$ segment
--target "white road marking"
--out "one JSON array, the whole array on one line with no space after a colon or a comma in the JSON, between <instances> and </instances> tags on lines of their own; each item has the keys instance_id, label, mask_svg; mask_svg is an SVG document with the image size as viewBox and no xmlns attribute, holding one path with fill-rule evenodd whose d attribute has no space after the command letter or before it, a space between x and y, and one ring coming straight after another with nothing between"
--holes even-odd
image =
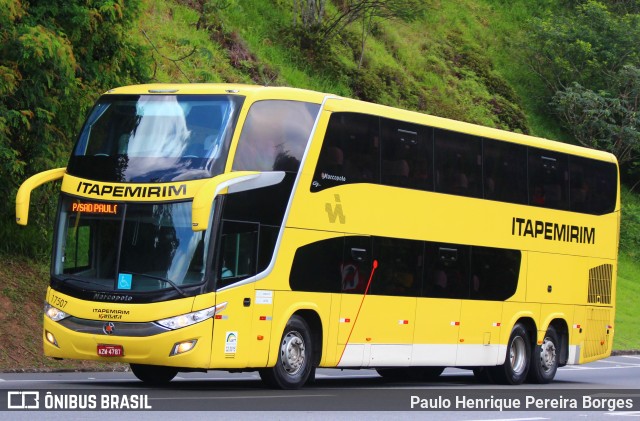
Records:
<instances>
[{"instance_id":1,"label":"white road marking","mask_svg":"<svg viewBox=\"0 0 640 421\"><path fill-rule=\"evenodd\" d=\"M524 421L543 420L547 420L551 418L534 417L536 418L512 418L508 419L498 418L491 419L475 420L467 420L470 421Z\"/></svg>"},{"instance_id":2,"label":"white road marking","mask_svg":"<svg viewBox=\"0 0 640 421\"><path fill-rule=\"evenodd\" d=\"M640 419L640 412L636 411L634 412L609 412L605 413L605 415L612 416L616 416L635 417L639 417Z\"/></svg>"},{"instance_id":3,"label":"white road marking","mask_svg":"<svg viewBox=\"0 0 640 421\"><path fill-rule=\"evenodd\" d=\"M609 366L605 367L599 367L577 366L567 366L559 368L559 370L567 371L574 370L602 370L621 369L640 368L640 365L634 365L630 366L617 366L613 367Z\"/></svg>"}]
</instances>

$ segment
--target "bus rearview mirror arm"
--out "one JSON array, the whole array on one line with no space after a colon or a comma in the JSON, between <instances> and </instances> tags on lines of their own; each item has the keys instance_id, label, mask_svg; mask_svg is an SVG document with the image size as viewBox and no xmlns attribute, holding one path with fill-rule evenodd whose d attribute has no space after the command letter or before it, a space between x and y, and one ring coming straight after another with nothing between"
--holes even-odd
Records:
<instances>
[{"instance_id":1,"label":"bus rearview mirror arm","mask_svg":"<svg viewBox=\"0 0 640 421\"><path fill-rule=\"evenodd\" d=\"M229 193L234 193L268 186L278 184L284 179L285 171L260 172L252 171L237 171L216 176L204 184L197 192L194 197L192 207L192 229L195 231L205 231L208 227L211 213L214 200L217 195L227 188Z\"/></svg>"},{"instance_id":2,"label":"bus rearview mirror arm","mask_svg":"<svg viewBox=\"0 0 640 421\"><path fill-rule=\"evenodd\" d=\"M66 171L66 167L53 169L36 174L32 176L22 183L16 195L16 223L20 225L26 226L28 222L28 217L30 202L30 196L32 191L41 185L49 182L57 180L63 177Z\"/></svg>"}]
</instances>

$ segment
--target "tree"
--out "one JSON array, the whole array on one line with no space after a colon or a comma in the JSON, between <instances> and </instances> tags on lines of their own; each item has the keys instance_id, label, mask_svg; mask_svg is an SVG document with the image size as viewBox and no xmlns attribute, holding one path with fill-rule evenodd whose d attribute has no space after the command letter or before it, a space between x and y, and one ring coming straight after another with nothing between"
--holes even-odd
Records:
<instances>
[{"instance_id":1,"label":"tree","mask_svg":"<svg viewBox=\"0 0 640 421\"><path fill-rule=\"evenodd\" d=\"M26 177L42 170L64 165L73 142L88 109L99 94L117 85L146 80L147 64L145 51L127 39L127 32L138 16L141 0L129 0L125 8L123 0L52 0L28 3L17 0L0 0L0 156L4 160L0 170L0 194L5 200L0 203L0 216L5 225L0 225L0 235L13 241L2 243L6 251L35 254L49 247L41 241L50 231L51 222L47 216L55 196L51 187L45 186L37 191L33 198L37 205L32 207L31 227L19 230L12 224L6 223L14 220L14 198L19 185Z\"/></svg>"},{"instance_id":2,"label":"tree","mask_svg":"<svg viewBox=\"0 0 640 421\"><path fill-rule=\"evenodd\" d=\"M632 170L637 166L640 155L638 90L640 86L639 70L640 66L640 15L635 1L611 0L605 2L588 0L572 2L576 5L573 11L565 16L556 15L541 19L533 19L530 36L522 47L526 51L529 65L545 84L547 90L543 100L551 104L550 110L581 145L609 151L615 154L624 170Z\"/></svg>"},{"instance_id":3,"label":"tree","mask_svg":"<svg viewBox=\"0 0 640 421\"><path fill-rule=\"evenodd\" d=\"M522 46L531 69L544 81L550 96L576 82L584 86L595 90L608 89L615 75L626 65L640 65L640 51L637 47L640 43L640 14L620 14L610 11L605 3L592 0L578 3L573 11L564 16L558 15L532 19L530 35Z\"/></svg>"},{"instance_id":4,"label":"tree","mask_svg":"<svg viewBox=\"0 0 640 421\"><path fill-rule=\"evenodd\" d=\"M383 19L392 19L396 18L408 21L416 19L426 8L423 1L417 0L337 0L336 11L330 14L326 14L326 0L293 0L293 23L295 28L299 17L303 29L311 32L324 41L328 41L350 24L360 19L372 19L376 17Z\"/></svg>"},{"instance_id":5,"label":"tree","mask_svg":"<svg viewBox=\"0 0 640 421\"><path fill-rule=\"evenodd\" d=\"M625 165L637 161L640 157L640 68L632 66L624 66L616 76L612 84L612 93L605 91L594 91L576 83L571 86L556 93L552 100L552 106L559 116L564 125L581 144L588 147L606 150L616 155L621 165Z\"/></svg>"}]
</instances>

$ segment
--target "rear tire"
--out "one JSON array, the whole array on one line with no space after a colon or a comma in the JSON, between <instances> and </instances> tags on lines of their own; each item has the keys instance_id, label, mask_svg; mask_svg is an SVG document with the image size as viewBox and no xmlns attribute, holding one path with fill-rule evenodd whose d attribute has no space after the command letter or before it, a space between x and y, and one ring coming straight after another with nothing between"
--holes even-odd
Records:
<instances>
[{"instance_id":1,"label":"rear tire","mask_svg":"<svg viewBox=\"0 0 640 421\"><path fill-rule=\"evenodd\" d=\"M528 380L533 383L544 384L551 382L554 378L558 368L558 358L560 354L560 343L555 329L551 326L549 326L542 344L534 346L531 358L531 365L528 377Z\"/></svg>"},{"instance_id":2,"label":"rear tire","mask_svg":"<svg viewBox=\"0 0 640 421\"><path fill-rule=\"evenodd\" d=\"M529 371L531 348L529 336L524 325L518 322L512 330L507 347L507 353L505 361L503 365L489 368L489 377L497 383L502 384L517 385L522 384L527 377Z\"/></svg>"},{"instance_id":3,"label":"rear tire","mask_svg":"<svg viewBox=\"0 0 640 421\"><path fill-rule=\"evenodd\" d=\"M259 370L260 378L267 384L272 387L282 389L299 389L306 383L310 376L313 366L313 346L308 325L302 317L294 315L288 322L283 333L280 345L278 358L274 367Z\"/></svg>"},{"instance_id":4,"label":"rear tire","mask_svg":"<svg viewBox=\"0 0 640 421\"><path fill-rule=\"evenodd\" d=\"M159 366L139 364L135 364L131 363L130 366L132 372L137 378L145 383L152 385L162 385L167 384L177 375L178 371L176 368L164 366Z\"/></svg>"}]
</instances>

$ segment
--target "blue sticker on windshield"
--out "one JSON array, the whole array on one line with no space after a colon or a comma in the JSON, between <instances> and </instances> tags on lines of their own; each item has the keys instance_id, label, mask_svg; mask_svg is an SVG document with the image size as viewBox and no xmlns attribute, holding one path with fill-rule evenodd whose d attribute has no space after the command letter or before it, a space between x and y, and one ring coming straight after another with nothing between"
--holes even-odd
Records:
<instances>
[{"instance_id":1,"label":"blue sticker on windshield","mask_svg":"<svg viewBox=\"0 0 640 421\"><path fill-rule=\"evenodd\" d=\"M130 290L132 286L132 274L121 273L118 277L118 284L117 288L120 289L125 289Z\"/></svg>"}]
</instances>

